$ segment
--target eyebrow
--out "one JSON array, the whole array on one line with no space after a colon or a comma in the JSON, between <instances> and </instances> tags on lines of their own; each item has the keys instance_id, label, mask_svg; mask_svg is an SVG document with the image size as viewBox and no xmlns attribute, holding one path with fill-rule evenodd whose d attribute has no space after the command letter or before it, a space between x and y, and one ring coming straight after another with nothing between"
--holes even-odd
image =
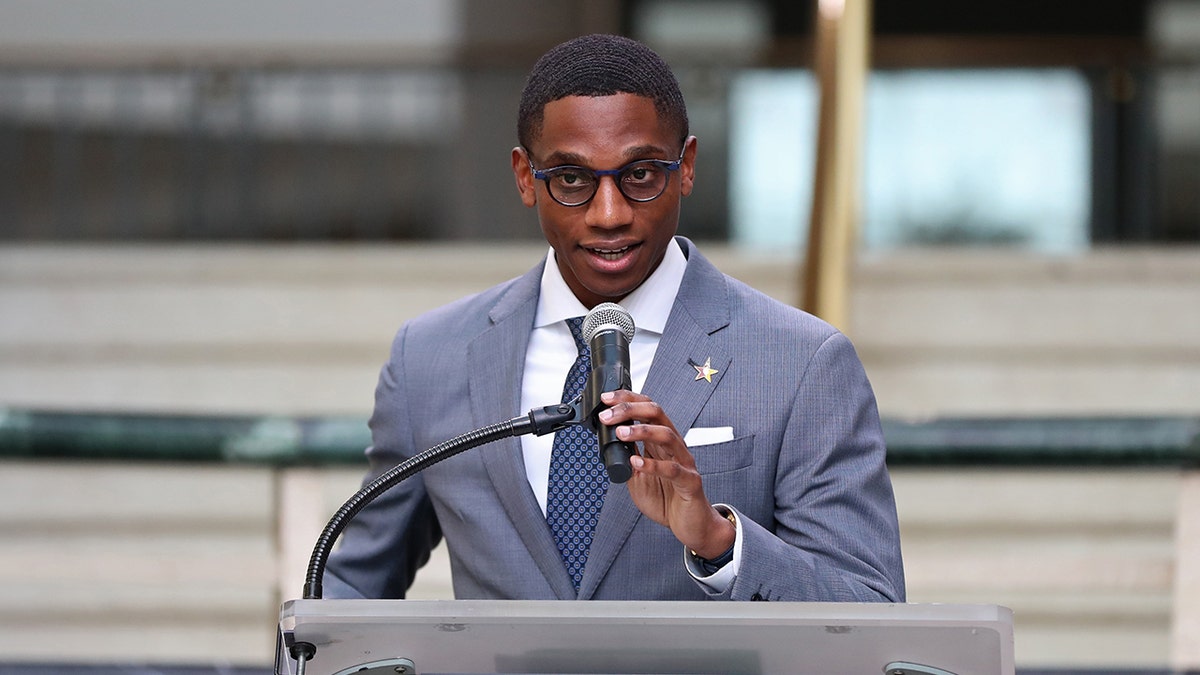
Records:
<instances>
[{"instance_id":1,"label":"eyebrow","mask_svg":"<svg viewBox=\"0 0 1200 675\"><path fill-rule=\"evenodd\" d=\"M624 151L625 163L633 162L643 159L663 159L671 153L658 146L649 144L630 147ZM583 156L575 153L563 151L555 151L546 157L546 165L553 166L572 165L585 167L589 165Z\"/></svg>"}]
</instances>

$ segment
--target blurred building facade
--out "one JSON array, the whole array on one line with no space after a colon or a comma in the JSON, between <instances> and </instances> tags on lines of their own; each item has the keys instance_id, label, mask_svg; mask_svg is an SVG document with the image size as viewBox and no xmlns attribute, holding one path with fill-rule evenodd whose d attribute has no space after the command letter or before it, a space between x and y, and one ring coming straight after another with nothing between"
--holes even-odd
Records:
<instances>
[{"instance_id":1,"label":"blurred building facade","mask_svg":"<svg viewBox=\"0 0 1200 675\"><path fill-rule=\"evenodd\" d=\"M692 199L683 229L695 238L768 246L803 241L813 152L815 89L809 74L813 4L748 0L607 0L589 3L358 0L331 12L319 3L209 3L201 9L179 3L105 2L0 3L0 235L8 241L418 240L538 238L512 194L508 157L519 90L532 58L564 38L591 31L624 32L658 47L678 71L704 153L701 193ZM1194 0L1116 0L1058 3L1015 2L979 8L942 0L875 4L862 239L867 247L997 243L1063 252L1109 242L1200 241L1195 175L1200 172L1200 133L1196 119L1200 30Z\"/></svg>"}]
</instances>

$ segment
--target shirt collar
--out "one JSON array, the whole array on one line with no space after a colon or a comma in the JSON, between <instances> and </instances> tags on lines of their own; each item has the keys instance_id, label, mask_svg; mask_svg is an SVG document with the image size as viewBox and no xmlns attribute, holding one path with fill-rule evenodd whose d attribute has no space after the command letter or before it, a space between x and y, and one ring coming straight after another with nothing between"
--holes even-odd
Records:
<instances>
[{"instance_id":1,"label":"shirt collar","mask_svg":"<svg viewBox=\"0 0 1200 675\"><path fill-rule=\"evenodd\" d=\"M677 241L672 239L667 248L663 259L656 269L642 284L619 303L633 318L637 330L662 334L682 281L687 261ZM541 280L539 301L534 323L535 329L574 317L586 315L588 311L575 296L563 279L557 266L554 250L549 249Z\"/></svg>"}]
</instances>

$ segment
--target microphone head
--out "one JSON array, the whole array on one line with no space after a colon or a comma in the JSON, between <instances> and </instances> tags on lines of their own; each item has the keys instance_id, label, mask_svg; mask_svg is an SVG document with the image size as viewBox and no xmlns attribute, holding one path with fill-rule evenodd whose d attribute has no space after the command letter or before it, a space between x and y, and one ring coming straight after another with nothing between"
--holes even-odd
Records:
<instances>
[{"instance_id":1,"label":"microphone head","mask_svg":"<svg viewBox=\"0 0 1200 675\"><path fill-rule=\"evenodd\" d=\"M617 303L606 302L596 306L586 315L582 327L582 331L585 341L590 342L593 336L603 329L607 328L620 331L625 337L627 341L632 341L635 331L635 325L631 315Z\"/></svg>"}]
</instances>

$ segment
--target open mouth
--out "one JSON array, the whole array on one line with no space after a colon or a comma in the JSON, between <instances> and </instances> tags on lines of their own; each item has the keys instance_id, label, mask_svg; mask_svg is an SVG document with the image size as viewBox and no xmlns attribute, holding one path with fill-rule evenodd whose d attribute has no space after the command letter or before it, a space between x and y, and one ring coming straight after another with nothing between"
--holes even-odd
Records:
<instances>
[{"instance_id":1,"label":"open mouth","mask_svg":"<svg viewBox=\"0 0 1200 675\"><path fill-rule=\"evenodd\" d=\"M624 254L630 250L631 246L626 246L618 249L611 249L589 248L588 250L595 255L609 261L615 261L620 259Z\"/></svg>"}]
</instances>

